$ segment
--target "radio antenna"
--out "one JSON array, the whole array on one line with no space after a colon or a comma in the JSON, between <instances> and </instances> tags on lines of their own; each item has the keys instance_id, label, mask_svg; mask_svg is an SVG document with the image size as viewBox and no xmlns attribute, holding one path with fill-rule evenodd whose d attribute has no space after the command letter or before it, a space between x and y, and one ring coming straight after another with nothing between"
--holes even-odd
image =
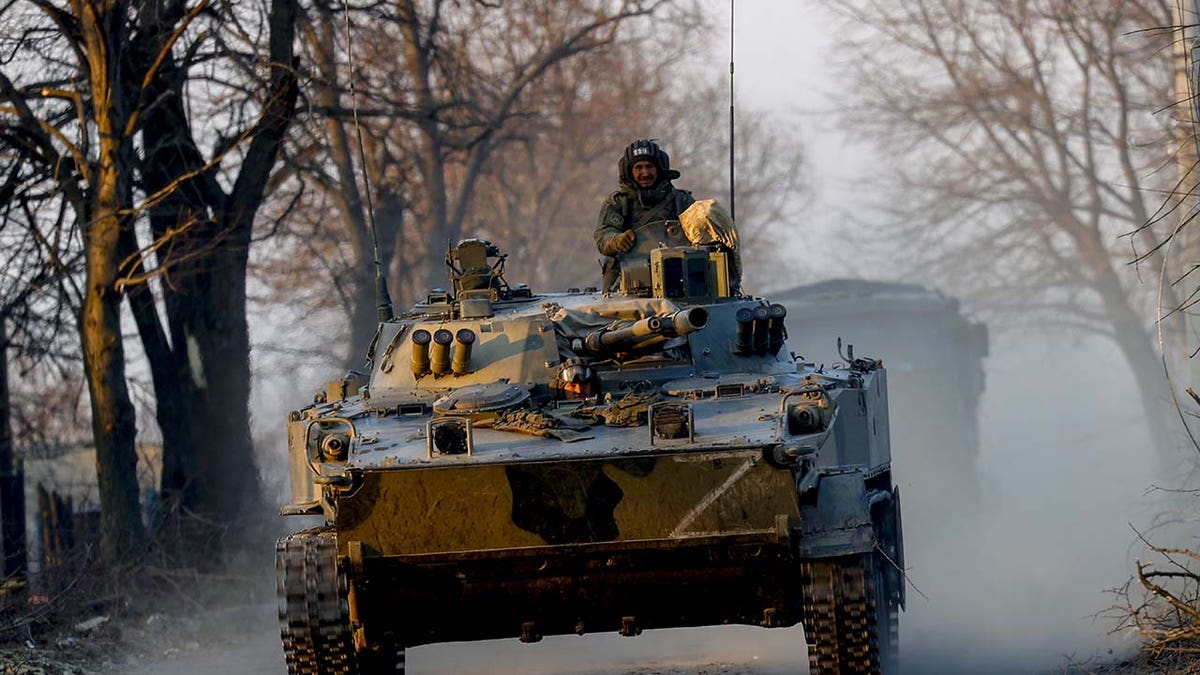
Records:
<instances>
[{"instance_id":1,"label":"radio antenna","mask_svg":"<svg viewBox=\"0 0 1200 675\"><path fill-rule=\"evenodd\" d=\"M395 318L391 300L381 262L373 205L373 200L369 176L367 169L367 160L357 104L356 79L354 55L351 39L350 12L348 0L343 0L345 38L349 72L349 84L353 119L361 166L367 210L367 216L373 250L373 259L376 272L375 281L377 301L377 314L380 322L387 322Z\"/></svg>"},{"instance_id":2,"label":"radio antenna","mask_svg":"<svg viewBox=\"0 0 1200 675\"><path fill-rule=\"evenodd\" d=\"M734 115L734 0L730 0L730 60L729 64L730 84L729 131L730 144L729 153L729 186L730 216L736 223L735 192L735 138Z\"/></svg>"}]
</instances>

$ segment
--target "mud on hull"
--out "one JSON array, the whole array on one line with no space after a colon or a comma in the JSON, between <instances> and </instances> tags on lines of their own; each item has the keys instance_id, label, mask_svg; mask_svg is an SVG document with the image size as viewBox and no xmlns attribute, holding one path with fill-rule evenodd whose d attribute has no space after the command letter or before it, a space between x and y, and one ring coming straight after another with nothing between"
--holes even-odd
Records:
<instances>
[{"instance_id":1,"label":"mud on hull","mask_svg":"<svg viewBox=\"0 0 1200 675\"><path fill-rule=\"evenodd\" d=\"M281 611L287 644L286 598L319 589L317 605L337 596L337 607L315 614L334 651L350 652L337 663L374 654L403 654L404 648L428 643L506 638L536 641L544 635L611 631L634 636L643 629L731 624L779 627L805 623L814 672L882 672L894 644L894 619L900 599L882 556L871 553L877 531L868 517L848 520L832 539L861 542L861 550L815 559L799 501L794 467L777 467L758 447L732 450L535 463L373 471L356 477L354 486L336 496L334 525L311 534L322 544L290 542L292 563L281 562ZM313 602L291 597L291 614L312 613Z\"/></svg>"}]
</instances>

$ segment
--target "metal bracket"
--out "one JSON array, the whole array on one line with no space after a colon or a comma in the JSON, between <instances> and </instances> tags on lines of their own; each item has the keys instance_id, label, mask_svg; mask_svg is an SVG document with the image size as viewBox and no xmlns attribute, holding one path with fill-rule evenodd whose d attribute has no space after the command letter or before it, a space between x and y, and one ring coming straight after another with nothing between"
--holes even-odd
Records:
<instances>
[{"instance_id":1,"label":"metal bracket","mask_svg":"<svg viewBox=\"0 0 1200 675\"><path fill-rule=\"evenodd\" d=\"M380 364L380 371L384 373L388 373L393 369L394 365L393 360L394 352L400 341L406 333L409 324L401 324L387 345L381 357Z\"/></svg>"},{"instance_id":2,"label":"metal bracket","mask_svg":"<svg viewBox=\"0 0 1200 675\"><path fill-rule=\"evenodd\" d=\"M787 393L781 399L779 410L780 413L786 413L787 408L787 404L790 398L812 393L818 393L831 407L834 405L832 398L824 388L818 385L807 385L798 390Z\"/></svg>"}]
</instances>

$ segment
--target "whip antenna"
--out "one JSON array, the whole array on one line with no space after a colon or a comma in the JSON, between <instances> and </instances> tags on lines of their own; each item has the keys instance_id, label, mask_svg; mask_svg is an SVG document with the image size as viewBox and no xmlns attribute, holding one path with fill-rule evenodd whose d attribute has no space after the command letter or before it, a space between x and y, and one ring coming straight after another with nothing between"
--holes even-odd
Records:
<instances>
[{"instance_id":1,"label":"whip antenna","mask_svg":"<svg viewBox=\"0 0 1200 675\"><path fill-rule=\"evenodd\" d=\"M367 216L373 250L373 259L376 272L375 281L377 301L377 312L380 323L390 321L394 318L392 303L381 263L373 205L373 200L367 165L364 141L359 119L355 78L355 65L351 40L349 0L343 0L345 37L349 72L349 84L353 119L362 170L367 210Z\"/></svg>"},{"instance_id":2,"label":"whip antenna","mask_svg":"<svg viewBox=\"0 0 1200 675\"><path fill-rule=\"evenodd\" d=\"M729 157L729 186L730 216L736 223L735 196L735 140L734 117L734 0L730 0L730 60L729 64L730 84L729 131L730 142Z\"/></svg>"}]
</instances>

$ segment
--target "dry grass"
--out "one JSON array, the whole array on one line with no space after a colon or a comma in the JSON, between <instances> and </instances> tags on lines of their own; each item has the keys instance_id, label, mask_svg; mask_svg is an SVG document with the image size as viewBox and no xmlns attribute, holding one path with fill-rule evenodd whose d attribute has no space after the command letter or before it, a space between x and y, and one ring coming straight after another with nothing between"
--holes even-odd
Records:
<instances>
[{"instance_id":1,"label":"dry grass","mask_svg":"<svg viewBox=\"0 0 1200 675\"><path fill-rule=\"evenodd\" d=\"M1113 590L1117 601L1106 614L1118 622L1113 632L1135 631L1143 640L1138 655L1125 665L1138 672L1175 673L1200 673L1200 553L1191 549L1158 547L1146 542L1153 559L1136 561L1136 574L1122 586Z\"/></svg>"}]
</instances>

